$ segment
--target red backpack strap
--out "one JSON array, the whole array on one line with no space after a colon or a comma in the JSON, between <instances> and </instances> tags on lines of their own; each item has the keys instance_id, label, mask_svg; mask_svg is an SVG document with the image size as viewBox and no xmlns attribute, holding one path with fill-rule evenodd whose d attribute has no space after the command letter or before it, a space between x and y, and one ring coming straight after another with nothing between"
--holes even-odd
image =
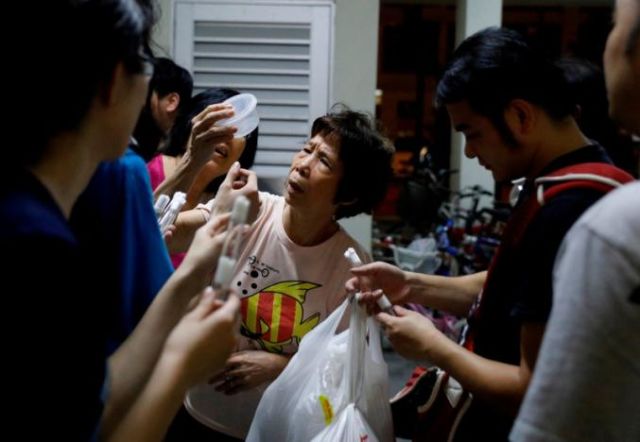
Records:
<instances>
[{"instance_id":1,"label":"red backpack strap","mask_svg":"<svg viewBox=\"0 0 640 442\"><path fill-rule=\"evenodd\" d=\"M535 182L537 198L532 197L512 213L503 233L503 239L489 267L489 278L492 273L492 268L505 248L513 247L519 243L526 229L544 203L567 190L580 188L593 189L603 194L634 180L633 176L613 165L608 163L581 163L559 169L547 175L537 178ZM462 342L466 349L473 351L474 345L474 332L473 327L469 327ZM486 295L485 290L488 285L488 278L485 283L479 304L472 309L472 316L480 317ZM546 190L545 185L549 186Z\"/></svg>"},{"instance_id":2,"label":"red backpack strap","mask_svg":"<svg viewBox=\"0 0 640 442\"><path fill-rule=\"evenodd\" d=\"M539 204L543 206L545 202L568 189L581 188L587 188L596 190L604 194L613 189L621 186L635 179L628 173L611 164L605 163L581 163L559 169L546 176L540 177L535 180L536 190L536 196ZM547 184L553 185L548 189L544 189Z\"/></svg>"}]
</instances>

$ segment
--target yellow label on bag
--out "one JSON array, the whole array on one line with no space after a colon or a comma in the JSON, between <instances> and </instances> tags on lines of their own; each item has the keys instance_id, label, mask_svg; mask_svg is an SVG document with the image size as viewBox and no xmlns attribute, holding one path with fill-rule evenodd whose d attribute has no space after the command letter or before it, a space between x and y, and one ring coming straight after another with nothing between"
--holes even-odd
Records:
<instances>
[{"instance_id":1,"label":"yellow label on bag","mask_svg":"<svg viewBox=\"0 0 640 442\"><path fill-rule=\"evenodd\" d=\"M323 411L325 423L325 425L329 425L331 422L333 418L333 412L332 407L329 400L326 396L320 394L319 399L320 403Z\"/></svg>"}]
</instances>

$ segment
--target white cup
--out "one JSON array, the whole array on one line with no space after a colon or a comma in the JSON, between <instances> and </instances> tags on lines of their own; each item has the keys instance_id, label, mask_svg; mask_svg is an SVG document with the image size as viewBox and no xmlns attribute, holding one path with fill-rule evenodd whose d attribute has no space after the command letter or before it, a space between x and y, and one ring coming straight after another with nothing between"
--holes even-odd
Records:
<instances>
[{"instance_id":1,"label":"white cup","mask_svg":"<svg viewBox=\"0 0 640 442\"><path fill-rule=\"evenodd\" d=\"M237 138L241 138L251 133L259 124L259 119L256 108L257 104L257 99L253 94L243 93L230 97L222 103L227 104L231 104L234 109L235 115L229 118L217 121L216 124L223 126L236 126L237 130L233 137Z\"/></svg>"}]
</instances>

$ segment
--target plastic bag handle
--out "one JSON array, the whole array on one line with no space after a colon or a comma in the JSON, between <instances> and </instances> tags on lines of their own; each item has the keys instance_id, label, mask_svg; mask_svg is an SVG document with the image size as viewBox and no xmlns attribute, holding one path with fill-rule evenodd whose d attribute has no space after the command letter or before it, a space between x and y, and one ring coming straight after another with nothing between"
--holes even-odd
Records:
<instances>
[{"instance_id":1,"label":"plastic bag handle","mask_svg":"<svg viewBox=\"0 0 640 442\"><path fill-rule=\"evenodd\" d=\"M347 351L349 358L345 367L345 377L347 380L347 403L356 403L361 395L363 389L365 350L366 352L367 318L367 314L365 308L360 306L356 300L357 296L353 296L350 301L351 305L351 311L349 327L350 333Z\"/></svg>"}]
</instances>

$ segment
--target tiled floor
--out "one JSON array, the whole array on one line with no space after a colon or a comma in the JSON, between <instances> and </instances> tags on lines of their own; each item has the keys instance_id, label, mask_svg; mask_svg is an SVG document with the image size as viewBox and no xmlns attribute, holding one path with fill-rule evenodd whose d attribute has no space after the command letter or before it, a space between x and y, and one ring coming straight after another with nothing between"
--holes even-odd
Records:
<instances>
[{"instance_id":1,"label":"tiled floor","mask_svg":"<svg viewBox=\"0 0 640 442\"><path fill-rule=\"evenodd\" d=\"M405 385L417 363L413 361L406 360L394 352L392 348L385 345L383 348L385 361L387 362L389 373L389 392L392 397Z\"/></svg>"}]
</instances>

